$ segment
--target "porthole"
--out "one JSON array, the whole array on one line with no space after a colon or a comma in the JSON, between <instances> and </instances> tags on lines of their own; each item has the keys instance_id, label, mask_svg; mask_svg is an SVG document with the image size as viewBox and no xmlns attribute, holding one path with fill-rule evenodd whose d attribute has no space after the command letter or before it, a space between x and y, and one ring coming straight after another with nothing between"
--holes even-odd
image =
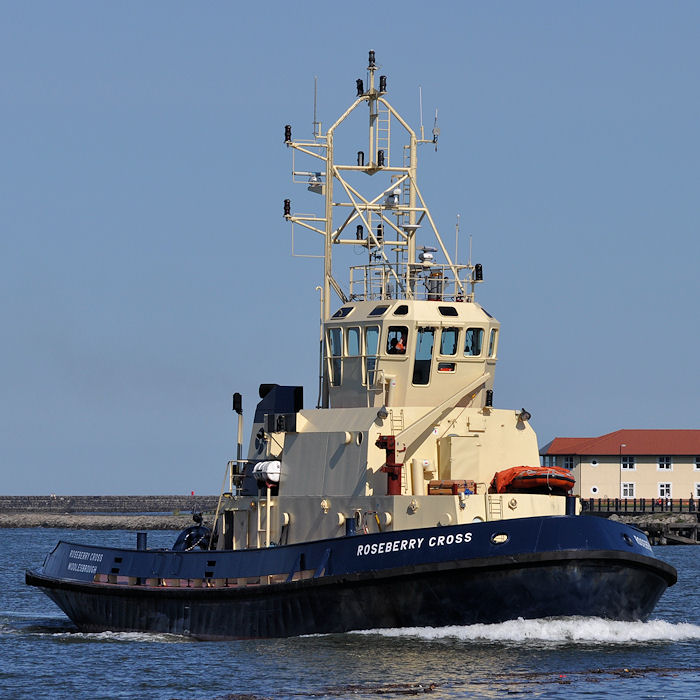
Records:
<instances>
[{"instance_id":1,"label":"porthole","mask_svg":"<svg viewBox=\"0 0 700 700\"><path fill-rule=\"evenodd\" d=\"M593 495L594 493L594 495L598 493L598 487L596 486L592 486L590 490Z\"/></svg>"},{"instance_id":2,"label":"porthole","mask_svg":"<svg viewBox=\"0 0 700 700\"><path fill-rule=\"evenodd\" d=\"M490 540L493 544L498 545L506 543L509 539L509 535L505 533L496 533L491 536Z\"/></svg>"},{"instance_id":3,"label":"porthole","mask_svg":"<svg viewBox=\"0 0 700 700\"><path fill-rule=\"evenodd\" d=\"M356 436L356 443L358 446L362 444L363 440L363 434L362 432L358 432Z\"/></svg>"},{"instance_id":4,"label":"porthole","mask_svg":"<svg viewBox=\"0 0 700 700\"><path fill-rule=\"evenodd\" d=\"M624 533L621 535L628 546L632 547L634 543L633 543L632 539L628 534Z\"/></svg>"},{"instance_id":5,"label":"porthole","mask_svg":"<svg viewBox=\"0 0 700 700\"><path fill-rule=\"evenodd\" d=\"M592 467L596 467L598 465L598 461L596 459L592 459L590 463Z\"/></svg>"}]
</instances>

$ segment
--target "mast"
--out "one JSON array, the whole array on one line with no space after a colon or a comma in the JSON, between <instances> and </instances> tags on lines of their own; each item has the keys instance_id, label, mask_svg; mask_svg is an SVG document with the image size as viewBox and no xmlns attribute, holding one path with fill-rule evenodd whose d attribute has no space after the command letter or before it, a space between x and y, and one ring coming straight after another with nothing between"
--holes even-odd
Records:
<instances>
[{"instance_id":1,"label":"mast","mask_svg":"<svg viewBox=\"0 0 700 700\"><path fill-rule=\"evenodd\" d=\"M301 226L323 237L323 267L321 322L325 323L331 316L334 296L342 303L375 299L417 299L474 301L475 268L471 264L461 265L452 260L420 191L417 181L418 159L418 144L437 143L438 126L433 129L433 138L428 140L417 134L387 100L387 75L376 75L375 51L370 51L366 87L362 78L356 79L356 98L340 117L324 132L316 114L316 90L314 97L314 137L312 141L293 140L291 126L285 126L285 143L293 152L292 173L294 182L306 185L309 191L324 195L323 216L292 213L290 199L284 202L284 218L294 226ZM366 103L369 114L366 152L360 145L356 163L336 162L335 138L352 114ZM333 255L349 250L348 245L366 255L367 263L349 265L349 280L343 285L334 274ZM432 235L431 245L417 249L416 238L418 230ZM313 162L313 169L297 169L296 155ZM358 185L358 175L371 176L366 187ZM434 262L433 252L441 254L445 262Z\"/></svg>"}]
</instances>

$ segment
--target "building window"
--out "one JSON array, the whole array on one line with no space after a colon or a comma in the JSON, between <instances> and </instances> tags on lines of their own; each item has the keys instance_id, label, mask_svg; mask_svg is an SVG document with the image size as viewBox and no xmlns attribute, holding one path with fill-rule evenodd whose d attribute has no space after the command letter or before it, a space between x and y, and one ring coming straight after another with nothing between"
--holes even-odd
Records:
<instances>
[{"instance_id":1,"label":"building window","mask_svg":"<svg viewBox=\"0 0 700 700\"><path fill-rule=\"evenodd\" d=\"M621 461L621 468L624 470L635 470L635 456L622 456Z\"/></svg>"},{"instance_id":2,"label":"building window","mask_svg":"<svg viewBox=\"0 0 700 700\"><path fill-rule=\"evenodd\" d=\"M553 467L557 466L557 455L543 455L543 467Z\"/></svg>"},{"instance_id":3,"label":"building window","mask_svg":"<svg viewBox=\"0 0 700 700\"><path fill-rule=\"evenodd\" d=\"M572 470L574 467L574 457L571 455L567 455L563 457L562 466L567 469Z\"/></svg>"},{"instance_id":4,"label":"building window","mask_svg":"<svg viewBox=\"0 0 700 700\"><path fill-rule=\"evenodd\" d=\"M660 498L671 498L671 483L667 482L663 483L658 483L658 494Z\"/></svg>"},{"instance_id":5,"label":"building window","mask_svg":"<svg viewBox=\"0 0 700 700\"><path fill-rule=\"evenodd\" d=\"M635 486L634 482L623 482L621 485L621 498L635 498Z\"/></svg>"},{"instance_id":6,"label":"building window","mask_svg":"<svg viewBox=\"0 0 700 700\"><path fill-rule=\"evenodd\" d=\"M672 470L672 460L670 456L658 456L658 470L668 470L668 471Z\"/></svg>"}]
</instances>

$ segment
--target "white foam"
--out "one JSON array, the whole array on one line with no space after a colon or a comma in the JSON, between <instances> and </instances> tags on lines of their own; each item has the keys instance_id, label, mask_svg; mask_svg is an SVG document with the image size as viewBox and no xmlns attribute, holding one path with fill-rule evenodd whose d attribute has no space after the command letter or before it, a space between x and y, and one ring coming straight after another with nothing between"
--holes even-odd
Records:
<instances>
[{"instance_id":1,"label":"white foam","mask_svg":"<svg viewBox=\"0 0 700 700\"><path fill-rule=\"evenodd\" d=\"M167 643L188 642L192 639L183 636L165 633L117 632L108 631L95 633L84 633L62 628L52 629L48 626L17 626L0 623L0 635L10 634L17 635L24 635L76 642L124 642ZM64 624L69 624L67 619Z\"/></svg>"},{"instance_id":2,"label":"white foam","mask_svg":"<svg viewBox=\"0 0 700 700\"><path fill-rule=\"evenodd\" d=\"M522 643L533 642L597 644L624 644L692 640L700 639L700 626L688 623L671 623L661 620L654 620L646 622L627 622L606 620L599 618L578 618L525 620L521 618L497 624L481 624L458 626L367 630L357 634L374 634L390 637L408 637L432 640L453 638L469 642Z\"/></svg>"},{"instance_id":3,"label":"white foam","mask_svg":"<svg viewBox=\"0 0 700 700\"><path fill-rule=\"evenodd\" d=\"M72 632L62 631L58 632L49 633L45 635L55 639L65 639L73 641L124 642L170 643L175 642L192 641L185 637L173 634L163 633L129 632L114 632L108 631L92 633Z\"/></svg>"}]
</instances>

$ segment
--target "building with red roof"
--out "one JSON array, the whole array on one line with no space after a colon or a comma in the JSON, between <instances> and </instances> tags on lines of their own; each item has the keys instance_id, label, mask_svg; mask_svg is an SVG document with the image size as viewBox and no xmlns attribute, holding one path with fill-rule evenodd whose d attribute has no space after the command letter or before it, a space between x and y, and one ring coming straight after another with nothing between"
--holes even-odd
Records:
<instances>
[{"instance_id":1,"label":"building with red roof","mask_svg":"<svg viewBox=\"0 0 700 700\"><path fill-rule=\"evenodd\" d=\"M575 493L583 498L683 498L700 498L700 430L691 429L673 430L654 429L644 430L628 430L622 429L598 437L556 438L539 450L544 466L561 466L572 470L576 478Z\"/></svg>"}]
</instances>

